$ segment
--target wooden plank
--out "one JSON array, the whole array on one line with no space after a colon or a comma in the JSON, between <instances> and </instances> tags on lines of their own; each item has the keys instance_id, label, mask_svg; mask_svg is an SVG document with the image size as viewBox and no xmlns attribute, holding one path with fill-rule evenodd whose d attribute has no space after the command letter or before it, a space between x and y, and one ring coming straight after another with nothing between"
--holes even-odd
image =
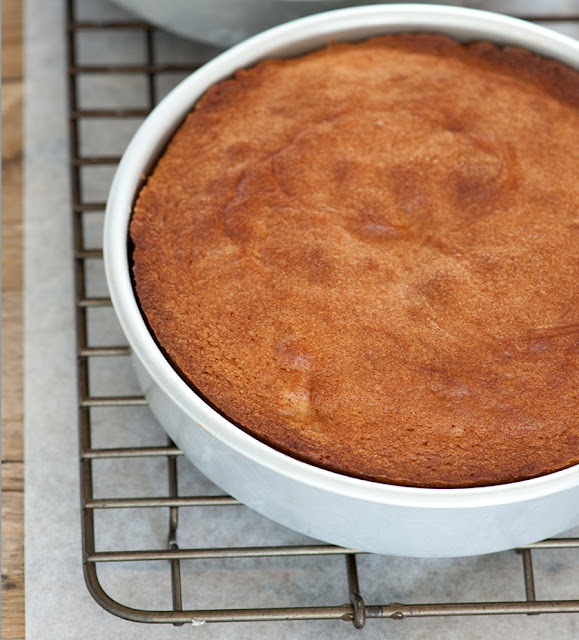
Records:
<instances>
[{"instance_id":1,"label":"wooden plank","mask_svg":"<svg viewBox=\"0 0 579 640\"><path fill-rule=\"evenodd\" d=\"M24 564L24 513L23 400L22 225L22 119L23 97L22 66L22 3L18 0L5 0L1 3L2 41L2 99L1 106L2 128L2 301L1 309L2 357L1 375L2 379L1 401L2 405L1 480L2 489L1 516L2 638L6 640L21 640L25 639Z\"/></svg>"},{"instance_id":2,"label":"wooden plank","mask_svg":"<svg viewBox=\"0 0 579 640\"><path fill-rule=\"evenodd\" d=\"M1 15L2 27L1 31L2 45L2 81L15 78L21 81L22 75L22 5L21 0L4 0L1 4Z\"/></svg>"},{"instance_id":3,"label":"wooden plank","mask_svg":"<svg viewBox=\"0 0 579 640\"><path fill-rule=\"evenodd\" d=\"M25 636L24 605L24 517L22 491L6 491L4 487L4 477L2 477L2 567L1 571L2 583L2 638L8 640L23 640Z\"/></svg>"},{"instance_id":4,"label":"wooden plank","mask_svg":"<svg viewBox=\"0 0 579 640\"><path fill-rule=\"evenodd\" d=\"M3 498L6 493L18 493L23 494L24 488L24 477L23 479L24 463L20 460L5 459L3 455L2 464L2 490Z\"/></svg>"},{"instance_id":5,"label":"wooden plank","mask_svg":"<svg viewBox=\"0 0 579 640\"><path fill-rule=\"evenodd\" d=\"M2 281L2 294L1 327L2 335L2 366L1 370L2 384L1 404L2 410L2 457L5 458L7 450L11 450L10 457L22 458L22 444L17 441L22 440L23 404L23 364L22 360L23 342L23 328L22 299L21 294L16 291L12 292L5 289ZM4 245L1 251L4 255ZM14 453L16 447L19 453Z\"/></svg>"}]
</instances>

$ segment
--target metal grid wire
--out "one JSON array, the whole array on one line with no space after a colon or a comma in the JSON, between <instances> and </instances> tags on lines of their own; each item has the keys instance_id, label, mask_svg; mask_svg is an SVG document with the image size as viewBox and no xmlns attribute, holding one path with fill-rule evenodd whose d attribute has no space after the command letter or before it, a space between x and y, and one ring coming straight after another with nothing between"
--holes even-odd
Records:
<instances>
[{"instance_id":1,"label":"metal grid wire","mask_svg":"<svg viewBox=\"0 0 579 640\"><path fill-rule=\"evenodd\" d=\"M204 60L185 62L159 62L156 45L159 32L148 24L132 20L87 20L77 18L78 0L68 0L67 11L70 147L76 300L82 518L82 537L85 578L89 590L98 603L108 611L127 620L149 623L194 624L203 622L343 619L362 629L367 618L403 619L408 617L579 612L579 599L547 600L536 597L532 554L534 550L577 549L579 538L555 538L516 550L521 557L520 576L522 598L502 601L400 603L368 604L358 578L357 559L363 555L354 550L319 544L277 544L254 546L226 546L199 548L180 548L177 539L179 517L185 510L217 506L220 510L242 508L233 498L223 495L180 495L178 465L181 452L171 441L159 446L93 446L94 412L105 407L136 411L147 402L138 394L105 395L94 392L91 385L91 366L96 362L113 367L130 356L128 347L116 344L116 335L95 344L90 335L90 315L96 310L111 307L106 293L89 291L87 271L102 259L102 248L92 246L87 237L87 220L101 218L106 203L90 198L82 172L88 167L106 167L112 171L120 158L116 155L86 153L83 147L83 128L88 122L105 128L122 119L143 120L159 99L159 77L193 72ZM234 597L230 606L213 608L190 606L183 597L182 569L185 562L195 575L196 563L201 561L204 573L212 560L257 558L266 563L281 558L314 557L329 562L329 556L343 556L346 565L340 570L345 601L298 606L237 608ZM98 568L106 564L123 573L125 563L155 563L163 562L169 577L166 583L170 605L166 609L129 606L110 596L99 578ZM96 513L114 510L130 519L137 510L158 510L166 521L166 544L165 548L131 549L121 541L113 549L99 550L99 532L95 523ZM159 485L166 483L167 491L154 497L138 494L131 497L96 497L95 489L101 461L128 460L141 464L153 459L164 462L165 470L160 467ZM108 61L103 64L82 60L78 50L83 38L121 33L138 32L144 37L143 58L139 63ZM138 77L142 79L143 106L82 105L79 86L97 77ZM579 20L579 16L559 16L550 19ZM541 16L542 21L550 20L549 16Z\"/></svg>"}]
</instances>

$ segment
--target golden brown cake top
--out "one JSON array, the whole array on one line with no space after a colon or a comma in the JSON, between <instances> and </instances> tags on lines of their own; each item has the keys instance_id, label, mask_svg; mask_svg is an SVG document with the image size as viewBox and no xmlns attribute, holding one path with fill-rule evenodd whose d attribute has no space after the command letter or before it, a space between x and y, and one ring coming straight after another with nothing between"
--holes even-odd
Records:
<instances>
[{"instance_id":1,"label":"golden brown cake top","mask_svg":"<svg viewBox=\"0 0 579 640\"><path fill-rule=\"evenodd\" d=\"M579 75L566 67L522 50L479 43L463 46L441 35L389 35L354 44L335 44L314 53L288 60L263 62L210 89L177 132L140 195L131 224L136 291L155 338L182 375L212 405L253 436L299 459L348 475L383 482L426 487L462 487L512 482L579 463L578 383L579 379Z\"/></svg>"}]
</instances>

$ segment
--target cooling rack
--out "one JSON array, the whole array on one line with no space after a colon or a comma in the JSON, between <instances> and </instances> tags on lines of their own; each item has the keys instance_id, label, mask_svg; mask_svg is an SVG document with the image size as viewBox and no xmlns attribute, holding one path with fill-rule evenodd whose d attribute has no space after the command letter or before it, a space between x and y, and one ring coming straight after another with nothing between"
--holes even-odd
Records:
<instances>
[{"instance_id":1,"label":"cooling rack","mask_svg":"<svg viewBox=\"0 0 579 640\"><path fill-rule=\"evenodd\" d=\"M579 612L579 590L562 598L538 598L533 563L536 554L564 552L566 559L579 557L579 537L554 538L494 557L488 570L505 576L515 596L500 598L479 588L477 599L433 599L423 587L409 597L402 588L387 588L386 593L406 595L405 603L376 600L379 591L366 585L378 579L396 585L397 575L421 571L420 561L375 559L354 550L325 545L285 531L260 518L198 476L175 445L164 436L148 412L145 399L138 392L129 366L130 353L114 320L103 277L100 237L108 184L127 139L163 95L182 78L219 51L209 46L192 44L158 30L148 24L111 11L111 18L94 17L87 1L67 0L69 119L76 306L83 560L86 584L94 599L108 612L134 622L177 625L226 622L342 619L360 630L368 618L399 619L415 617ZM579 15L557 14L539 18L563 29L579 24ZM455 582L457 565L464 584L469 561L437 564L437 571L449 571L449 582ZM253 603L249 578L266 584L271 597ZM115 576L127 574L132 587L125 593L117 593ZM288 602L288 581L304 594L305 601ZM150 527L157 533L147 540L138 540L138 532ZM562 561L542 556L541 563L557 568ZM371 579L361 580L360 564ZM293 575L288 560L298 566Z\"/></svg>"}]
</instances>

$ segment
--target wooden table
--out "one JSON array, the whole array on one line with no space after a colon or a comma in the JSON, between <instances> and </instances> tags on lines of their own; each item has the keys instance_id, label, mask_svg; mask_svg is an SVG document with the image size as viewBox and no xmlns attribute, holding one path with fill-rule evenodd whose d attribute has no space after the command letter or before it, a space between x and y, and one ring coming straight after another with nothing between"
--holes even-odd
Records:
<instances>
[{"instance_id":1,"label":"wooden table","mask_svg":"<svg viewBox=\"0 0 579 640\"><path fill-rule=\"evenodd\" d=\"M22 118L23 96L22 61L22 0L4 0L1 4L2 36L2 97L1 106L2 128L2 247L1 368L2 392L1 480L2 494L1 514L2 592L2 640L20 640L25 637L24 610L24 538L23 382L22 207Z\"/></svg>"}]
</instances>

